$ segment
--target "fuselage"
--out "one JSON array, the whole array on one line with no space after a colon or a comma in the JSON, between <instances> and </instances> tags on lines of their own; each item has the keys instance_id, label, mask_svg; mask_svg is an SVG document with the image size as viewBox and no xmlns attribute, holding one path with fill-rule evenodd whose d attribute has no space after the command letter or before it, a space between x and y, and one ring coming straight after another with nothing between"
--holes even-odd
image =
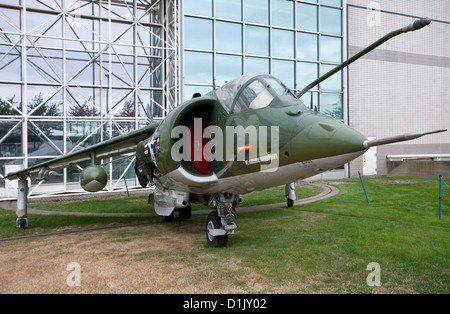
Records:
<instances>
[{"instance_id":1,"label":"fuselage","mask_svg":"<svg viewBox=\"0 0 450 314\"><path fill-rule=\"evenodd\" d=\"M365 137L340 121L307 107L298 99L279 81L272 76L261 74L243 75L204 96L191 99L170 113L160 125L151 138L138 145L137 154L140 165L152 165L155 171L151 179L157 184L169 189L208 195L226 191L235 194L242 194L288 183L336 168L352 160L365 152L364 143Z\"/></svg>"}]
</instances>

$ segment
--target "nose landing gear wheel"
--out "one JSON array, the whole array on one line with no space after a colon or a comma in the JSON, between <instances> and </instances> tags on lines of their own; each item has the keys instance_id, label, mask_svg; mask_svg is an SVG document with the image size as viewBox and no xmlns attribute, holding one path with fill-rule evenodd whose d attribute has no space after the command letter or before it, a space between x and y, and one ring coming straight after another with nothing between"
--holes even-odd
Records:
<instances>
[{"instance_id":1,"label":"nose landing gear wheel","mask_svg":"<svg viewBox=\"0 0 450 314\"><path fill-rule=\"evenodd\" d=\"M219 236L215 236L211 234L212 230L222 228L222 225L220 217L218 215L217 211L213 211L208 215L206 223L206 238L207 242L210 247L223 247L227 245L228 237L228 235Z\"/></svg>"}]
</instances>

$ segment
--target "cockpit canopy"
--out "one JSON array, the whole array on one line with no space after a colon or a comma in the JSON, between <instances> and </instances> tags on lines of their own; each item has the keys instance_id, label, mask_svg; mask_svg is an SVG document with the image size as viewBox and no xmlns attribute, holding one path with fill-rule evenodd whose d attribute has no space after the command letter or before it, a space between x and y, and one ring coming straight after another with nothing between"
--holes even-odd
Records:
<instances>
[{"instance_id":1,"label":"cockpit canopy","mask_svg":"<svg viewBox=\"0 0 450 314\"><path fill-rule=\"evenodd\" d=\"M220 102L225 108L233 113L237 113L264 108L270 105L273 99L278 96L287 96L296 99L295 95L283 84L278 80L272 76L259 73L254 74L249 74L239 77L217 89L215 92Z\"/></svg>"}]
</instances>

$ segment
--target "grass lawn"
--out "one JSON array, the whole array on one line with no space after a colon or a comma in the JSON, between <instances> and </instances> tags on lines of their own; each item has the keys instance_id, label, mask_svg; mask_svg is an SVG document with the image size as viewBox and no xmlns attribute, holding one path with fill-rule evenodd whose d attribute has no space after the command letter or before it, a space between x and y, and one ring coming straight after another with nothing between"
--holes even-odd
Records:
<instances>
[{"instance_id":1,"label":"grass lawn","mask_svg":"<svg viewBox=\"0 0 450 314\"><path fill-rule=\"evenodd\" d=\"M415 184L395 184L369 180L364 181L371 203L367 204L361 185L357 180L347 180L338 185L341 191L339 195L316 203L292 208L260 213L256 217L252 214L241 215L239 219L242 226L248 218L248 230L240 230L237 239L232 239L228 250L236 250L236 255L240 251L247 256L248 266L260 269L266 279L292 284L292 292L333 292L369 293L375 291L401 293L450 293L450 189L444 190L443 217L439 221L438 210L438 180ZM366 278L370 272L365 269L371 261L380 264L382 287L372 288L367 285ZM310 282L306 289L299 288L302 282ZM261 259L252 258L254 255L265 256Z\"/></svg>"},{"instance_id":2,"label":"grass lawn","mask_svg":"<svg viewBox=\"0 0 450 314\"><path fill-rule=\"evenodd\" d=\"M54 231L58 231L62 228L95 226L99 225L161 220L159 217L144 217L140 216L132 217L100 217L57 215L52 216L29 214L30 229L22 230L15 229L15 221L17 217L14 212L0 209L0 238L4 238L25 235L46 233ZM113 198L79 201L57 202L45 204L29 204L29 207L49 211L63 212L100 213L155 213L154 209L152 205L147 204L148 196L138 196L136 197ZM263 191L256 191L250 194L244 195L244 203L238 206L243 207L285 202L285 188L284 187L277 187ZM296 193L298 199L307 198L318 194L322 191L318 187L307 184L298 185ZM200 210L207 210L208 208L199 204L192 204L193 211Z\"/></svg>"},{"instance_id":3,"label":"grass lawn","mask_svg":"<svg viewBox=\"0 0 450 314\"><path fill-rule=\"evenodd\" d=\"M397 183L364 179L370 201L368 205L359 180L352 179L328 183L337 185L341 192L334 197L311 204L288 208L284 207L268 211L237 214L238 231L229 240L227 248L211 249L204 245L188 250L156 251L141 252L136 258L152 263L156 257L168 263L184 260L184 267L190 269L188 281L195 285L205 281L212 282L218 287L230 284L249 293L327 293L450 293L450 189L443 187L443 207L442 220L438 215L438 179L421 183L404 183L411 178L386 178ZM66 226L83 226L138 221L155 218L132 218L46 216L30 215L30 223L33 227L24 232L44 232ZM244 196L244 206L284 201L284 188L280 187ZM185 227L192 231L188 236L204 237L204 219L193 219L186 221L176 221L168 225L167 231L177 233ZM23 230L15 230L14 225L15 216L13 212L0 211L0 237L23 234ZM381 287L369 287L365 281L371 270L366 269L368 264L374 262L380 265ZM307 186L303 186L307 197L321 192ZM131 202L134 213L136 200L113 200L115 207L121 206L118 201ZM117 231L132 241L133 235L123 231ZM86 206L74 203L77 212ZM102 201L95 201L93 208L101 207ZM38 208L48 210L47 205Z\"/></svg>"},{"instance_id":4,"label":"grass lawn","mask_svg":"<svg viewBox=\"0 0 450 314\"><path fill-rule=\"evenodd\" d=\"M43 209L51 211L68 212L84 212L107 213L145 213L149 212L154 213L154 209L152 205L147 204L148 196L138 196L136 197L114 198L82 201L64 202L58 202L46 204L32 204L28 206L37 209ZM256 191L243 196L244 202L237 207L244 207L285 202L285 187L281 186L262 191ZM297 186L296 195L298 199L304 199L319 194L322 190L318 187L307 184L301 184ZM193 204L192 210L206 210L208 208L200 204Z\"/></svg>"}]
</instances>

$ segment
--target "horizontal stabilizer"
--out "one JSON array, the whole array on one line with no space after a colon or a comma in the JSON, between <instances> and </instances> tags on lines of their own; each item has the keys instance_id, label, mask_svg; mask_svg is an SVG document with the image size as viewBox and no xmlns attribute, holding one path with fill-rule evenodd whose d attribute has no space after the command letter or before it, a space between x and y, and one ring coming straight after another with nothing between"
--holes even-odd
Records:
<instances>
[{"instance_id":1,"label":"horizontal stabilizer","mask_svg":"<svg viewBox=\"0 0 450 314\"><path fill-rule=\"evenodd\" d=\"M406 141L412 140L428 135L445 132L448 130L438 130L436 131L421 133L410 133L396 136L382 139L370 140L366 140L363 145L364 145L364 148L369 149L367 148L383 145L389 144Z\"/></svg>"}]
</instances>

